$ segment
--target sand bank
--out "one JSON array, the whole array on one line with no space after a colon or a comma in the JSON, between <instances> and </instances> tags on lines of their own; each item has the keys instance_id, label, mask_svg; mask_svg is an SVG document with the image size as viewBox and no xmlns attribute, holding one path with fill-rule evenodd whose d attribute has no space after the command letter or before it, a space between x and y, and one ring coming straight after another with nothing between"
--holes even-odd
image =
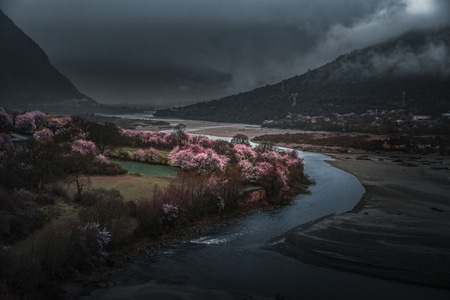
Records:
<instances>
[{"instance_id":1,"label":"sand bank","mask_svg":"<svg viewBox=\"0 0 450 300\"><path fill-rule=\"evenodd\" d=\"M355 154L333 154L335 159L331 164L356 176L367 189L361 201L351 212L326 218L295 228L283 236L284 241L268 248L302 261L306 263L374 276L442 288L450 288L450 158L438 156L409 157L405 155Z\"/></svg>"}]
</instances>

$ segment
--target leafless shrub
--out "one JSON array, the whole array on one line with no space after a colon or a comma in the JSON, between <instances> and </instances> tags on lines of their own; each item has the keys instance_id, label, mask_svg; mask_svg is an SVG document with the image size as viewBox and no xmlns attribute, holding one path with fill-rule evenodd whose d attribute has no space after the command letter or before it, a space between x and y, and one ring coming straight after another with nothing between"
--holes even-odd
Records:
<instances>
[{"instance_id":1,"label":"leafless shrub","mask_svg":"<svg viewBox=\"0 0 450 300\"><path fill-rule=\"evenodd\" d=\"M101 226L106 228L112 234L112 241L113 245L119 244L125 240L129 231L131 220L128 206L125 204L122 196L119 191L112 189L108 190L104 189L96 189L85 193L86 194L79 200L83 203L91 205L91 206L82 211L80 215L81 222L98 222Z\"/></svg>"}]
</instances>

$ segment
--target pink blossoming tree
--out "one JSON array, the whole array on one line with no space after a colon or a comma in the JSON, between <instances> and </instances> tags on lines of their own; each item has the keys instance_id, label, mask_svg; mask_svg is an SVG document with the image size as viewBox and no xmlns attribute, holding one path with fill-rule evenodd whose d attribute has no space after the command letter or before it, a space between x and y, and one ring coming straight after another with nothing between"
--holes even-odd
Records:
<instances>
[{"instance_id":1,"label":"pink blossoming tree","mask_svg":"<svg viewBox=\"0 0 450 300\"><path fill-rule=\"evenodd\" d=\"M82 139L78 139L71 144L71 151L73 154L77 154L83 157L90 156L94 157L95 156L99 153L98 149L97 149L95 144L91 141L84 140Z\"/></svg>"},{"instance_id":2,"label":"pink blossoming tree","mask_svg":"<svg viewBox=\"0 0 450 300\"><path fill-rule=\"evenodd\" d=\"M184 147L176 146L169 154L169 158L172 162L172 165L179 167L184 171L196 169L199 174L210 174L214 172L223 172L227 165L229 160L227 156L222 155L218 155L213 149L207 149L197 144L189 144Z\"/></svg>"},{"instance_id":3,"label":"pink blossoming tree","mask_svg":"<svg viewBox=\"0 0 450 300\"><path fill-rule=\"evenodd\" d=\"M52 140L53 135L54 136L53 132L49 129L48 128L44 128L42 129L34 132L33 135L34 138L39 141L43 141L43 142Z\"/></svg>"},{"instance_id":4,"label":"pink blossoming tree","mask_svg":"<svg viewBox=\"0 0 450 300\"><path fill-rule=\"evenodd\" d=\"M14 128L18 131L31 134L35 132L38 127L43 125L47 115L39 111L31 111L33 112L28 112L17 116L15 120L15 123Z\"/></svg>"},{"instance_id":5,"label":"pink blossoming tree","mask_svg":"<svg viewBox=\"0 0 450 300\"><path fill-rule=\"evenodd\" d=\"M110 160L106 156L102 154L99 154L95 156L95 160L103 164L110 164Z\"/></svg>"},{"instance_id":6,"label":"pink blossoming tree","mask_svg":"<svg viewBox=\"0 0 450 300\"><path fill-rule=\"evenodd\" d=\"M257 152L250 146L243 144L234 144L234 147L235 155L239 162L244 160L252 162L256 160L257 156Z\"/></svg>"}]
</instances>

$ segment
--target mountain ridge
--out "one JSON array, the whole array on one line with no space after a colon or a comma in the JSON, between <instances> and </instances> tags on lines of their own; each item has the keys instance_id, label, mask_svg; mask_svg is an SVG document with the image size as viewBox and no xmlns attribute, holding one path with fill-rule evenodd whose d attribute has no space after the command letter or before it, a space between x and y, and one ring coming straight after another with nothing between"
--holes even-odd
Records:
<instances>
[{"instance_id":1,"label":"mountain ridge","mask_svg":"<svg viewBox=\"0 0 450 300\"><path fill-rule=\"evenodd\" d=\"M435 30L410 32L393 39L368 47L351 51L320 67L272 85L268 85L246 92L207 102L203 102L187 106L157 111L156 115L160 117L172 117L213 121L260 124L269 119L283 119L288 113L314 115L325 115L333 112L344 113L354 112L359 113L372 109L396 109L405 105L415 113L426 114L439 114L450 110L450 26Z\"/></svg>"},{"instance_id":2,"label":"mountain ridge","mask_svg":"<svg viewBox=\"0 0 450 300\"><path fill-rule=\"evenodd\" d=\"M0 10L0 104L7 108L13 108L32 109L49 107L56 108L64 108L68 105L73 107L82 106L95 106L99 104L96 101L81 93L72 83L69 79L55 68L51 63L48 57L39 45L14 24L14 22Z\"/></svg>"}]
</instances>

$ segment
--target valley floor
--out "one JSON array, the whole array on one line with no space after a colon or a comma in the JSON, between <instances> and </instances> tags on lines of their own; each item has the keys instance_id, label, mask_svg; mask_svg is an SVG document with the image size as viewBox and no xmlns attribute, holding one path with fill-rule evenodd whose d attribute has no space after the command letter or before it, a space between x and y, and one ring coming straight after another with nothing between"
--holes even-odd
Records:
<instances>
[{"instance_id":1,"label":"valley floor","mask_svg":"<svg viewBox=\"0 0 450 300\"><path fill-rule=\"evenodd\" d=\"M326 217L298 227L267 243L269 249L294 258L306 263L384 278L403 281L441 288L450 289L450 157L430 155L413 157L395 152L380 154L348 149L348 153L340 153L340 149L331 149L329 156L333 157L331 164L352 174L364 185L366 192L360 202L352 211L339 215ZM275 134L300 131L261 128L257 126L193 121L183 121L188 132L197 134L230 137L242 132L250 138L264 134ZM187 294L201 296L208 295L223 299L248 299L243 295L221 294L221 291L193 290L188 285L175 290L173 285L159 282L148 283L157 285L168 299L180 299ZM327 149L313 149L320 152ZM254 296L249 299L263 299ZM299 145L281 145L295 147Z\"/></svg>"}]
</instances>

